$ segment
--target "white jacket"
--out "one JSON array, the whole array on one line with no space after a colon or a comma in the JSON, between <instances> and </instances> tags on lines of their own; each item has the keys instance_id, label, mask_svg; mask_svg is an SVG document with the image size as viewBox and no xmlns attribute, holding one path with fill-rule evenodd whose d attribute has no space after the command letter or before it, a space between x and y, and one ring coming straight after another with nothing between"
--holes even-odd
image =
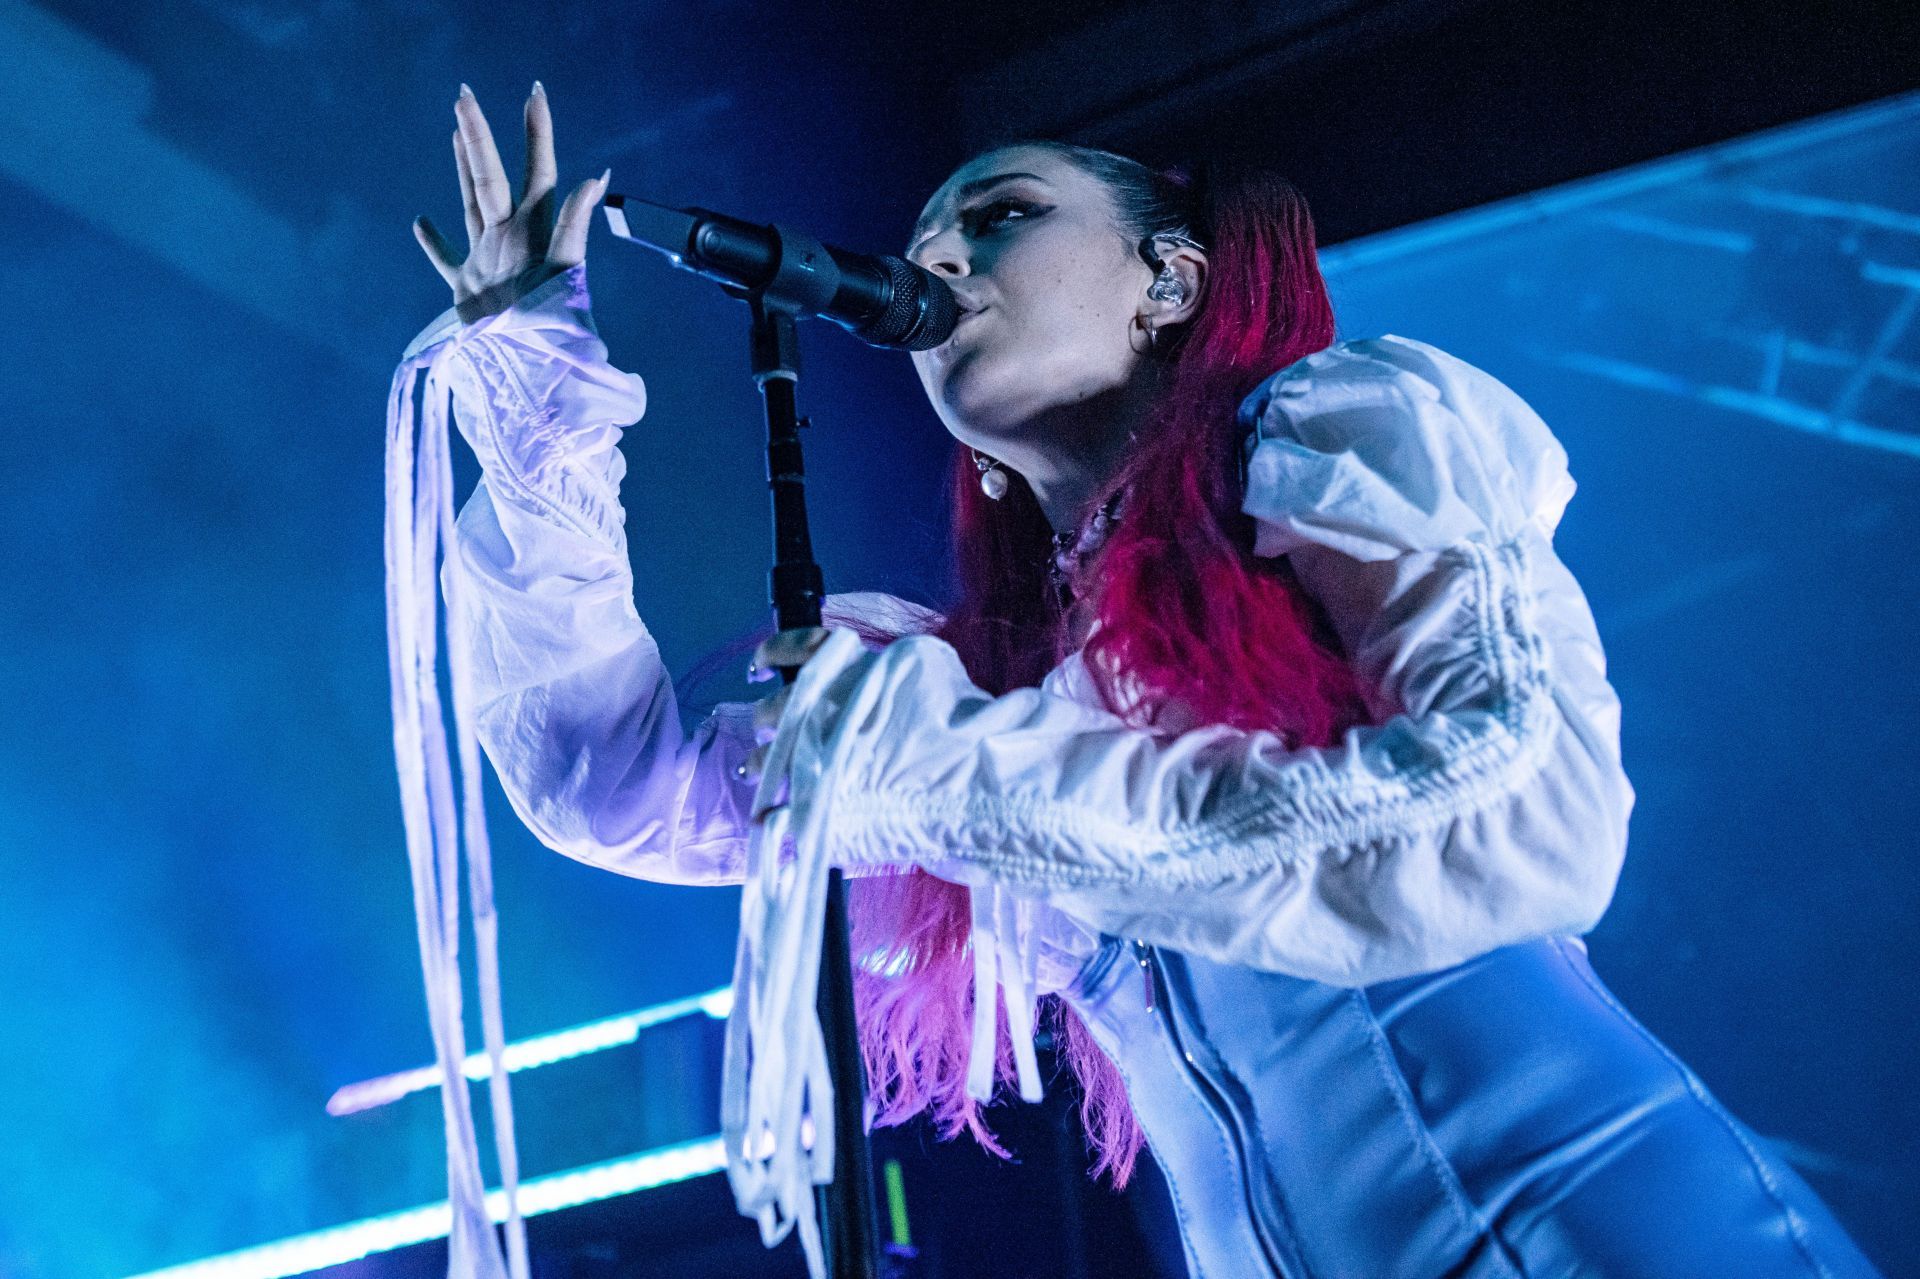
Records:
<instances>
[{"instance_id":1,"label":"white jacket","mask_svg":"<svg viewBox=\"0 0 1920 1279\"><path fill-rule=\"evenodd\" d=\"M1103 708L1076 653L1034 687L993 698L974 685L947 643L918 634L869 653L843 635L804 668L773 753L791 788L792 825L852 872L911 863L976 889L977 952L1000 955L1002 980L1025 979L1021 1000L1064 987L1102 933L1331 983L1358 985L1441 968L1518 940L1590 929L1611 899L1634 797L1619 760L1619 710L1587 601L1552 549L1551 535L1574 488L1562 447L1524 401L1489 375L1423 343L1392 336L1343 342L1273 374L1241 406L1249 459L1244 510L1257 520L1256 554L1284 555L1327 614L1360 672L1404 710L1325 749L1287 749L1275 734L1209 726L1176 733L1132 727ZM626 468L616 442L646 407L641 379L610 367L589 319L583 269L574 268L504 313L464 327L446 314L408 350L438 368L485 478L460 513L449 571L463 576L448 640L468 654L477 731L518 816L551 848L623 874L682 884L738 881L744 877L755 790L733 771L753 745L749 704L725 705L688 733L655 642L636 611L618 490ZM905 602L870 594L830 598L828 623L857 614L924 631L938 619Z\"/></svg>"}]
</instances>

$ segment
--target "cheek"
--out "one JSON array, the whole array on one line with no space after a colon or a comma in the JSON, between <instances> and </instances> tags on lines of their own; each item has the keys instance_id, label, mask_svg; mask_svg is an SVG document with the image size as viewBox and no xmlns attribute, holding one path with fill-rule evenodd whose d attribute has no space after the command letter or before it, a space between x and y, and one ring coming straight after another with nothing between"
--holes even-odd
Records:
<instances>
[{"instance_id":1,"label":"cheek","mask_svg":"<svg viewBox=\"0 0 1920 1279\"><path fill-rule=\"evenodd\" d=\"M1129 312L1124 279L1119 275L1109 255L1093 255L1077 245L1070 249L1047 252L1042 245L1022 260L1008 264L1003 292L1024 329L1063 338L1077 338L1110 333Z\"/></svg>"},{"instance_id":2,"label":"cheek","mask_svg":"<svg viewBox=\"0 0 1920 1279\"><path fill-rule=\"evenodd\" d=\"M918 352L912 357L924 389L949 426L966 425L989 432L1056 406L1082 400L1125 382L1138 359L1128 342L1133 303L1124 274L1109 259L1035 243L1032 248L992 264L992 313L982 317L983 330L963 340L962 350L940 357Z\"/></svg>"},{"instance_id":3,"label":"cheek","mask_svg":"<svg viewBox=\"0 0 1920 1279\"><path fill-rule=\"evenodd\" d=\"M1123 373L1131 355L1126 329L1133 313L1122 282L1116 279L1110 263L1103 259L1098 264L1072 260L1033 274L1010 299L1009 352L1037 374L1047 373L1056 379L1105 381Z\"/></svg>"}]
</instances>

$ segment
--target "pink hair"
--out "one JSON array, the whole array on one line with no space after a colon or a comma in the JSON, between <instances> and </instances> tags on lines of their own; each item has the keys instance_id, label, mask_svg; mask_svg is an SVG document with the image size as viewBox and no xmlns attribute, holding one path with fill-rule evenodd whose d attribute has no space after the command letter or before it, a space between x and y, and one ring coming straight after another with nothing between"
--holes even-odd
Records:
<instances>
[{"instance_id":1,"label":"pink hair","mask_svg":"<svg viewBox=\"0 0 1920 1279\"><path fill-rule=\"evenodd\" d=\"M1328 629L1283 562L1253 557L1251 520L1240 512L1238 402L1265 377L1334 341L1333 311L1317 264L1313 225L1303 197L1276 176L1244 169L1202 190L1111 153L1040 142L1102 180L1113 194L1120 228L1132 238L1179 229L1210 246L1203 304L1192 322L1167 347L1156 404L1113 488L1127 493L1108 542L1073 583L1101 623L1082 651L1108 708L1142 725L1161 707L1177 705L1203 722L1277 731L1294 746L1324 746L1367 717L1367 700ZM851 881L856 997L876 1124L891 1124L928 1111L945 1138L964 1130L1003 1156L965 1090L972 1015L968 890L915 870ZM1053 533L1029 487L1015 474L1003 501L984 498L967 448L959 447L952 468L952 547L959 597L937 634L955 647L976 683L994 694L1037 683L1069 648L1068 628L1045 572ZM1044 1000L1064 1058L1082 1086L1082 1121L1097 1158L1092 1171L1125 1186L1143 1141L1118 1071L1063 1000ZM1002 1029L997 1078L1012 1078L1011 1048Z\"/></svg>"}]
</instances>

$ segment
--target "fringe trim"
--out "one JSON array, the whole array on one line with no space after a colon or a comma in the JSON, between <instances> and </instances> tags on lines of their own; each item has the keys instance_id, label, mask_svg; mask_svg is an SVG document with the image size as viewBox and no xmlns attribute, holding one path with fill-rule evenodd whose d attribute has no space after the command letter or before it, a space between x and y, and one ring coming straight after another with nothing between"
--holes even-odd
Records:
<instances>
[{"instance_id":1,"label":"fringe trim","mask_svg":"<svg viewBox=\"0 0 1920 1279\"><path fill-rule=\"evenodd\" d=\"M385 551L388 644L396 761L428 1012L440 1075L448 1161L450 1222L449 1279L529 1279L524 1223L519 1209L517 1152L504 1052L495 912L478 748L465 653L450 643L448 657L460 775L460 797L456 808L444 713L438 693L436 558L452 545L454 522L445 365L454 347L447 343L405 361L395 374L387 410ZM459 866L464 835L483 1029L489 1065L489 1103L505 1208L505 1259L489 1213L467 1085L459 949ZM457 561L448 555L444 582L450 616L460 589ZM417 390L423 397L416 454L414 399Z\"/></svg>"}]
</instances>

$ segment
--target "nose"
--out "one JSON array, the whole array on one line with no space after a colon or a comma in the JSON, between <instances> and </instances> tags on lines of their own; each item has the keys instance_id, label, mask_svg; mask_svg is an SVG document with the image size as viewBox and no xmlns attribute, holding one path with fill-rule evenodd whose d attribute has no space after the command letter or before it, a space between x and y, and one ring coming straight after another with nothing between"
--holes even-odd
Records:
<instances>
[{"instance_id":1,"label":"nose","mask_svg":"<svg viewBox=\"0 0 1920 1279\"><path fill-rule=\"evenodd\" d=\"M913 248L906 257L915 264L937 275L953 278L967 275L969 267L963 238L950 230L928 238Z\"/></svg>"}]
</instances>

